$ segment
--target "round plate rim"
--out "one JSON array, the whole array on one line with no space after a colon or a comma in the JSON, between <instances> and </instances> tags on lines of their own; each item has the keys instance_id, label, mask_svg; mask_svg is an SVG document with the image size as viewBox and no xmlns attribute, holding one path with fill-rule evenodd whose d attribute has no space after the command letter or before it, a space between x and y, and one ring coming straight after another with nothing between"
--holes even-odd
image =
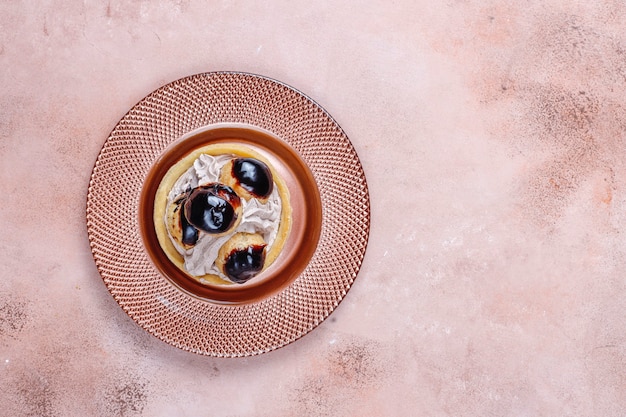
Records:
<instances>
[{"instance_id":1,"label":"round plate rim","mask_svg":"<svg viewBox=\"0 0 626 417\"><path fill-rule=\"evenodd\" d=\"M217 71L200 73L177 79L158 88L146 96L129 109L112 130L102 147L94 164L90 178L87 194L86 220L88 237L92 254L99 273L105 285L113 297L123 310L142 328L161 340L180 349L209 356L220 357L236 357L256 355L274 350L287 345L307 334L316 327L330 315L343 300L351 287L361 267L368 244L371 218L370 209L369 192L364 172L356 151L344 131L326 110L307 95L296 89L280 81L261 75L238 71ZM359 176L363 208L359 222L361 237L358 258L351 277L340 292L321 314L308 322L305 326L300 326L297 332L286 338L261 346L242 350L235 348L231 350L217 349L213 348L210 343L205 346L189 345L173 339L170 335L154 328L151 324L154 320L150 321L143 315L129 307L114 289L114 284L97 254L98 238L94 233L93 191L98 178L103 152L122 122L126 120L132 112L148 99L158 93L164 91L170 86L200 77L221 77L221 76L237 78L241 77L268 83L287 90L300 97L322 114L345 141L344 145L348 146ZM232 307L227 305L216 305L222 308L228 309ZM324 197L322 197L322 210L325 205ZM311 171L315 172L314 167L309 167ZM265 125L259 128L266 129ZM157 154L154 160L159 159ZM168 278L162 277L166 282ZM175 141L179 136L170 141ZM204 324L198 321L198 325ZM142 191L138 189L137 194Z\"/></svg>"}]
</instances>

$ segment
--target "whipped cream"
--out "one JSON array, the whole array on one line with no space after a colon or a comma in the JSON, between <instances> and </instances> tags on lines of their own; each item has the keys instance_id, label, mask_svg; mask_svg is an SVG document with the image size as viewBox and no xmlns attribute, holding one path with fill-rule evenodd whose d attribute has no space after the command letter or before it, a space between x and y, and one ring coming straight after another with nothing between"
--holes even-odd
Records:
<instances>
[{"instance_id":1,"label":"whipped cream","mask_svg":"<svg viewBox=\"0 0 626 417\"><path fill-rule=\"evenodd\" d=\"M197 243L191 248L187 250L178 245L168 232L168 236L176 249L184 258L184 266L189 274L198 277L208 274L218 275L223 279L229 281L227 277L216 267L215 263L220 247L225 243L237 232L260 233L267 244L267 251L269 252L278 232L282 207L282 202L275 183L273 190L265 203L261 203L258 199L254 198L247 201L241 198L242 208L242 217L238 226L225 235L216 237L208 233L200 232ZM193 164L174 184L168 196L168 204L172 203L178 196L187 191L198 186L218 181L223 166L232 159L237 157L233 155L222 155L214 156L202 153Z\"/></svg>"}]
</instances>

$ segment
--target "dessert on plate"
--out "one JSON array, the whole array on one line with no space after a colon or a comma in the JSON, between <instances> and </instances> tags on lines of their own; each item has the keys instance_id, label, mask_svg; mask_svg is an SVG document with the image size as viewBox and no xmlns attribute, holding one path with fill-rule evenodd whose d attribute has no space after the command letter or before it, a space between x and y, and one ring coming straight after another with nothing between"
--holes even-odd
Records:
<instances>
[{"instance_id":1,"label":"dessert on plate","mask_svg":"<svg viewBox=\"0 0 626 417\"><path fill-rule=\"evenodd\" d=\"M187 275L204 284L225 285L246 283L269 267L280 254L291 228L291 208L288 189L284 181L264 156L253 150L237 143L219 143L205 146L195 150L173 165L164 176L155 194L154 223L159 244L168 258Z\"/></svg>"}]
</instances>

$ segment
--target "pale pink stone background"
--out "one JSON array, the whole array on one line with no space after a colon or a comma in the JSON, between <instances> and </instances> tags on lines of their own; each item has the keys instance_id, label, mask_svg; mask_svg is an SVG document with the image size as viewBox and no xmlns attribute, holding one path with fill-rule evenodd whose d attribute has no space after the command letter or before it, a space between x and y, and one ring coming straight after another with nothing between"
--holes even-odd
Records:
<instances>
[{"instance_id":1,"label":"pale pink stone background","mask_svg":"<svg viewBox=\"0 0 626 417\"><path fill-rule=\"evenodd\" d=\"M0 415L13 416L499 416L626 416L626 88L626 7L622 1L585 2L571 1L300 1L54 1L0 2L0 231ZM176 349L152 337L133 322L109 295L93 263L86 234L85 201L92 165L109 132L132 105L163 84L191 74L217 70L237 70L263 74L296 87L323 105L345 130L359 153L370 186L372 213L370 244L357 282L337 310L314 331L292 345L258 357L228 360L198 356Z\"/></svg>"}]
</instances>

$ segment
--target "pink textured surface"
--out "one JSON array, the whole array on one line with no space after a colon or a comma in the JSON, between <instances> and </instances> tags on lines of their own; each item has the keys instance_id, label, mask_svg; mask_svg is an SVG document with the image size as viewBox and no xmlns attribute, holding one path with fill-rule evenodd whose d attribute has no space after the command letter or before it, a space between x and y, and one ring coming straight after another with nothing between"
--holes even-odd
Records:
<instances>
[{"instance_id":1,"label":"pink textured surface","mask_svg":"<svg viewBox=\"0 0 626 417\"><path fill-rule=\"evenodd\" d=\"M133 1L86 2L43 1L0 3L0 189L5 197L0 209L0 400L3 414L33 416L90 415L127 416L382 416L622 416L626 414L626 244L623 231L626 226L626 92L626 8L621 1L573 2L562 0L518 2L501 0L432 2L423 1L369 2ZM328 110L348 135L364 166L371 198L372 225L368 249L357 281L337 310L310 334L279 350L251 358L219 360L182 351L152 337L125 314L104 286L91 256L85 223L85 200L91 169L108 134L128 109L157 87L192 73L229 69L262 74L303 90Z\"/></svg>"}]
</instances>

